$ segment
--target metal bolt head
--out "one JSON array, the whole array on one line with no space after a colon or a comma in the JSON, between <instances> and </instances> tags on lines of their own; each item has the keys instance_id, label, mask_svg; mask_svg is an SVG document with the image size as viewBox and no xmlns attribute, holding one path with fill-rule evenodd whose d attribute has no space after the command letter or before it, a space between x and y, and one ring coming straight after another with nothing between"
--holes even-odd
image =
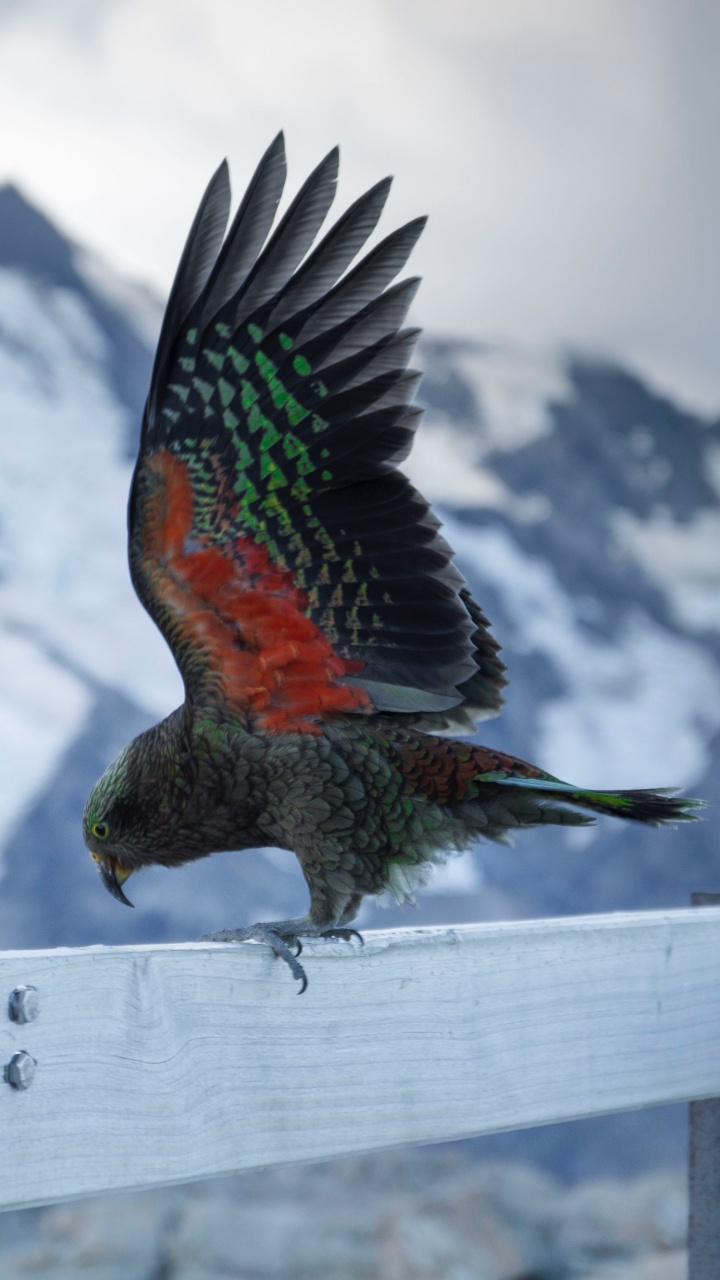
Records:
<instances>
[{"instance_id":1,"label":"metal bolt head","mask_svg":"<svg viewBox=\"0 0 720 1280\"><path fill-rule=\"evenodd\" d=\"M5 1080L14 1090L24 1090L30 1087L34 1078L37 1064L35 1059L25 1051L15 1052L5 1067Z\"/></svg>"},{"instance_id":2,"label":"metal bolt head","mask_svg":"<svg viewBox=\"0 0 720 1280\"><path fill-rule=\"evenodd\" d=\"M19 1024L26 1024L36 1019L39 1013L39 1000L36 988L29 985L16 987L12 992L9 999L9 1016L11 1020Z\"/></svg>"}]
</instances>

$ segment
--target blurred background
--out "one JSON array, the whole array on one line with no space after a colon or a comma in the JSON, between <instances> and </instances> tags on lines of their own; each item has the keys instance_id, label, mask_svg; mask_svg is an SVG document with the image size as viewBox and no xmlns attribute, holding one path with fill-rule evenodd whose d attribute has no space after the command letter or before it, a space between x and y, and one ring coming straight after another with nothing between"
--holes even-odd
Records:
<instances>
[{"instance_id":1,"label":"blurred background","mask_svg":"<svg viewBox=\"0 0 720 1280\"><path fill-rule=\"evenodd\" d=\"M342 145L338 211L387 172L396 179L378 236L421 212L431 218L409 268L425 277L411 319L424 326L422 401L427 411L407 470L440 511L462 569L492 622L510 672L506 710L477 736L586 787L679 786L713 801L720 771L720 262L720 172L718 164L720 9L709 0L442 0L262 0L0 0L0 948L189 939L207 930L305 910L305 889L293 855L276 850L222 857L168 875L158 868L138 878L132 914L107 896L82 845L79 820L89 787L128 738L173 708L183 695L169 651L131 593L125 559L125 504L161 307L201 192L223 155L229 158L237 198L277 129L285 129L290 171L287 200L330 146ZM0 1250L19 1274L43 1238L38 1274L104 1276L476 1276L486 1280L608 1274L672 1279L681 1275L685 1109L669 1108L362 1161L276 1175L142 1197L0 1218ZM672 831L632 830L606 819L593 828L526 834L513 850L482 846L441 871L415 911L366 907L363 927L687 905L691 890L720 888L713 810L706 822ZM289 1247L272 1264L260 1253L203 1253L198 1239L216 1237L230 1207L267 1233L285 1229ZM348 1218L337 1253L311 1254L333 1194ZM79 1270L87 1239L121 1257L116 1270ZM464 1198L489 1225L471 1240L451 1211ZM132 1261L107 1242L129 1215L138 1224ZM408 1247L430 1215L437 1229L425 1247Z\"/></svg>"}]
</instances>

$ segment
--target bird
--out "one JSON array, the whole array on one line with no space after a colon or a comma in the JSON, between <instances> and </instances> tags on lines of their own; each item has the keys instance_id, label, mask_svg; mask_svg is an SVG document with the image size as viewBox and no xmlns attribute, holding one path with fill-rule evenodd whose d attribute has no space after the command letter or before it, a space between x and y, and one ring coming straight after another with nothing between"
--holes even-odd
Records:
<instances>
[{"instance_id":1,"label":"bird","mask_svg":"<svg viewBox=\"0 0 720 1280\"><path fill-rule=\"evenodd\" d=\"M530 763L468 740L478 721L501 711L507 678L489 622L456 565L436 515L402 470L422 414L414 399L421 374L409 365L420 330L404 325L419 279L396 281L427 220L415 217L357 259L378 223L392 180L385 178L357 199L317 241L335 195L340 151L333 149L311 173L273 230L287 174L283 133L266 149L226 234L231 198L227 161L216 170L199 205L172 285L155 356L128 505L128 561L135 591L172 650L184 683L184 704L125 747L90 792L83 818L84 840L110 894L131 906L122 887L132 873L151 864L172 868L217 852L274 846L295 852L309 890L309 908L303 917L221 930L206 940L266 942L305 990L308 976L298 959L304 937L353 938L352 922L365 896L389 893L408 903L436 865L484 838L500 842L521 828L592 823L598 813L656 826L696 818L699 802L666 790L587 790L562 781Z\"/></svg>"}]
</instances>

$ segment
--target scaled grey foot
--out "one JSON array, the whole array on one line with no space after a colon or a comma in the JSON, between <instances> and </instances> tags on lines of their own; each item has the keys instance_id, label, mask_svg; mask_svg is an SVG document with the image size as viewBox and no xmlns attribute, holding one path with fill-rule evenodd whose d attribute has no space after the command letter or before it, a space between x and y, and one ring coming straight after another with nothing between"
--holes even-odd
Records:
<instances>
[{"instance_id":1,"label":"scaled grey foot","mask_svg":"<svg viewBox=\"0 0 720 1280\"><path fill-rule=\"evenodd\" d=\"M261 922L244 928L223 930L202 936L199 941L225 942L259 941L268 944L275 954L287 963L294 978L301 983L300 995L307 989L307 976L298 958L302 950L300 935L311 937L339 938L348 941L355 936L363 945L363 939L356 930L332 925L318 925L306 917L276 922ZM295 944L297 949L294 955L289 944Z\"/></svg>"}]
</instances>

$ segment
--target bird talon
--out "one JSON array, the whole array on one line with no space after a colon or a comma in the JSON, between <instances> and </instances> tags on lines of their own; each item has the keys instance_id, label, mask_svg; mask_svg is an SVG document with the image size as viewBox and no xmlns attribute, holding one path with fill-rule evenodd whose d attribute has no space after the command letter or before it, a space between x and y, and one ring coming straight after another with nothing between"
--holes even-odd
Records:
<instances>
[{"instance_id":1,"label":"bird talon","mask_svg":"<svg viewBox=\"0 0 720 1280\"><path fill-rule=\"evenodd\" d=\"M293 953L290 945L274 930L259 925L237 930L224 930L211 934L204 935L198 940L214 942L232 942L255 941L267 944L278 958L283 959L290 969L293 977L302 984L299 995L306 990L308 983L304 967L298 963L297 957L301 954L302 946L298 938L290 939L296 943L297 950Z\"/></svg>"},{"instance_id":2,"label":"bird talon","mask_svg":"<svg viewBox=\"0 0 720 1280\"><path fill-rule=\"evenodd\" d=\"M349 928L332 928L322 932L321 937L333 939L337 938L349 942L352 938L356 938L361 946L364 946L364 940L361 934L357 930Z\"/></svg>"},{"instance_id":3,"label":"bird talon","mask_svg":"<svg viewBox=\"0 0 720 1280\"><path fill-rule=\"evenodd\" d=\"M294 954L290 946L280 935L271 930L257 930L256 935L258 939L267 943L277 957L285 961L295 979L301 983L299 994L303 994L307 987L307 977L303 966L298 963L297 957L300 953L301 947L297 938L293 939L298 947Z\"/></svg>"}]
</instances>

